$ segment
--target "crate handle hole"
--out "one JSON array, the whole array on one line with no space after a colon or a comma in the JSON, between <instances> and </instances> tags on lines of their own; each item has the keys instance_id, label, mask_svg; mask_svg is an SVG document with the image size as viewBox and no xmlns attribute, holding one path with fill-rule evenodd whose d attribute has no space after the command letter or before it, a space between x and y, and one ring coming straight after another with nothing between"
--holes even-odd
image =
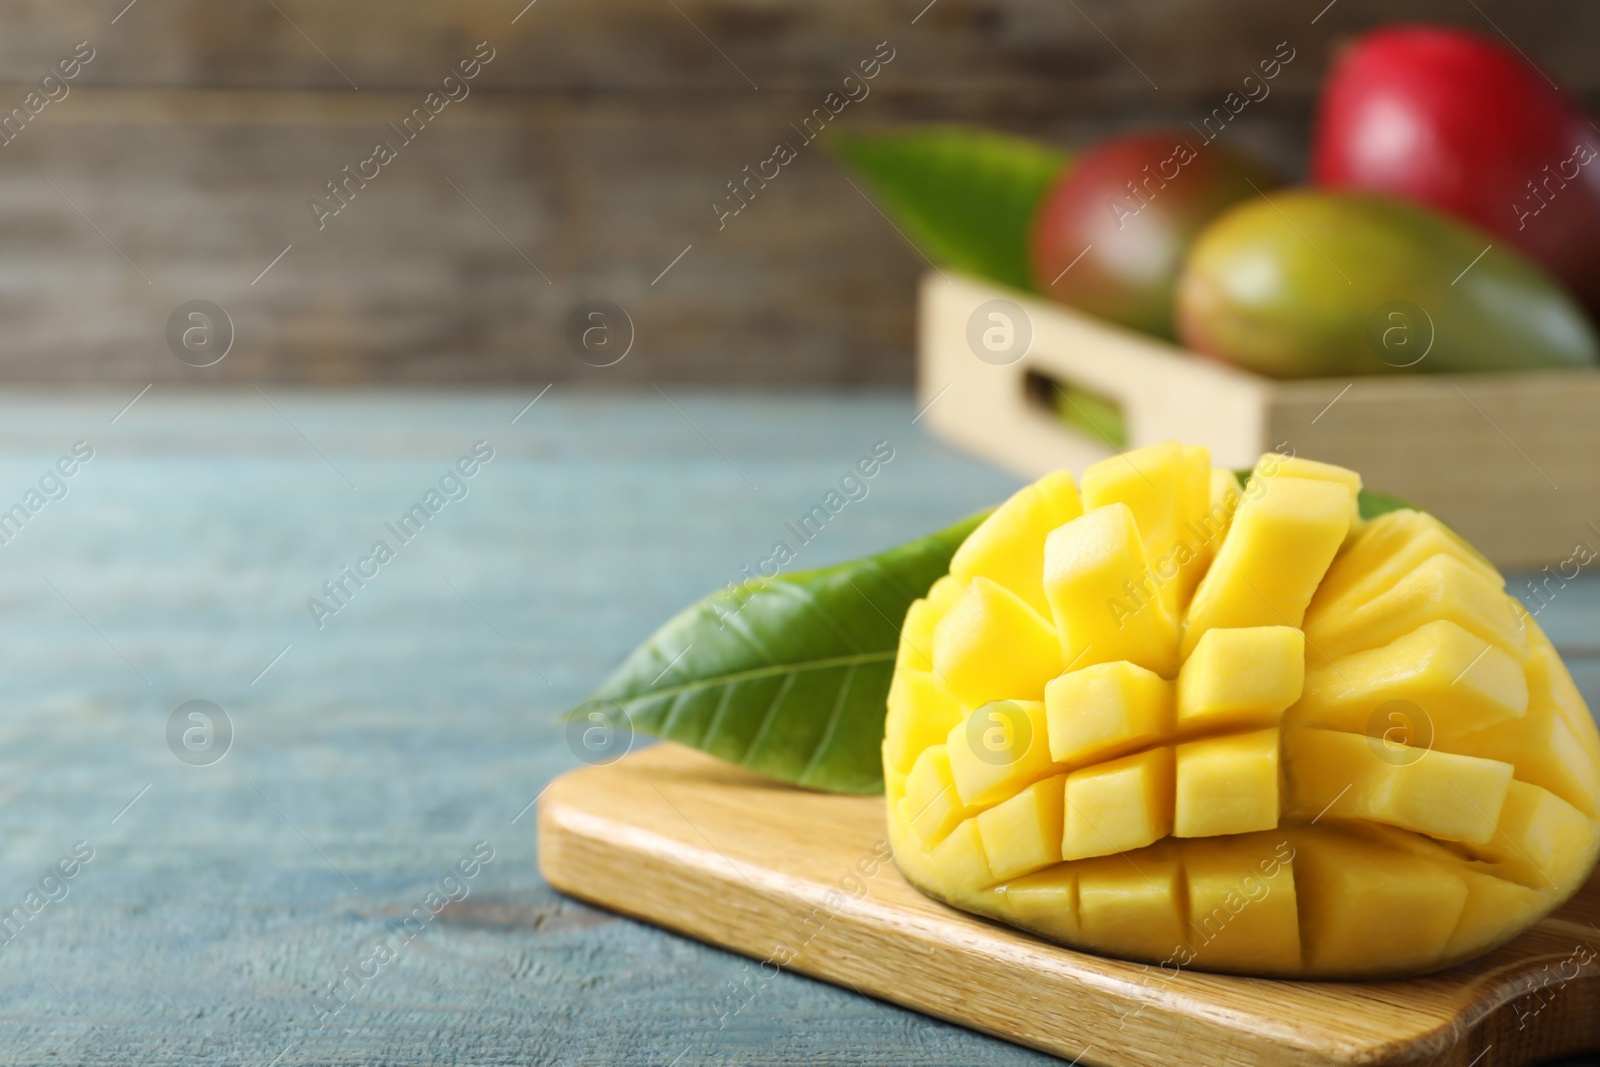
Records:
<instances>
[{"instance_id":1,"label":"crate handle hole","mask_svg":"<svg viewBox=\"0 0 1600 1067\"><path fill-rule=\"evenodd\" d=\"M1120 453L1129 443L1127 421L1121 402L1105 394L1073 383L1056 375L1029 368L1022 379L1028 403L1041 409L1066 427L1096 442L1109 444Z\"/></svg>"}]
</instances>

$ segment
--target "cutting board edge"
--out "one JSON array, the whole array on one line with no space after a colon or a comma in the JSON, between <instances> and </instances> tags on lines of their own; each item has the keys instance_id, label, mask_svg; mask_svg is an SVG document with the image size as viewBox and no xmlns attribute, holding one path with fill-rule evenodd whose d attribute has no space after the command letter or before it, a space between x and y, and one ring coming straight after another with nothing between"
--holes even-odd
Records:
<instances>
[{"instance_id":1,"label":"cutting board edge","mask_svg":"<svg viewBox=\"0 0 1600 1067\"><path fill-rule=\"evenodd\" d=\"M578 819L548 798L540 803L539 862L544 877L553 887L570 896L765 964L775 953L727 921L731 902L726 892L738 893L734 877L710 874L708 862L694 864L719 886L717 891L704 894L716 906L690 918L682 911L638 902L654 900L652 883L615 863L614 837L599 830L617 825L580 812ZM1097 1063L1092 1040L1073 1044L1023 1025L1011 1029L989 1024L951 1006L945 1008L907 995L901 988L855 975L856 982L827 960L801 957L784 964L785 968L865 995L870 994L900 1006L1075 1062ZM1273 1062L1324 1065L1330 1062L1306 1048L1304 1057ZM1141 1014L1141 1005L1129 1001L1122 1009L1132 1018ZM817 905L794 901L797 915L804 915ZM804 947L821 950L832 946L814 939ZM632 879L628 891L621 891L622 878ZM595 892L594 886L615 887L613 892ZM1261 1061L1240 1059L1240 1065ZM1349 1064L1364 1062L1356 1057Z\"/></svg>"},{"instance_id":2,"label":"cutting board edge","mask_svg":"<svg viewBox=\"0 0 1600 1067\"><path fill-rule=\"evenodd\" d=\"M1218 1064L1415 1065L1422 1067L1499 1067L1483 1053L1516 1038L1516 1001L1527 998L1531 966L1562 958L1554 952L1505 963L1456 1016L1390 1039L1313 1041L1291 1023L1274 1034L1225 1025L1204 1009L1184 1009L1184 997L1163 1004L1096 966L1129 967L1028 938L994 923L934 904L906 884L889 859L875 877L889 876L939 913L927 921L908 921L888 905L841 908L793 959L782 961L785 968L1063 1058L1092 1064L1107 1047L1106 1016L1121 1014L1116 1037L1119 1063L1164 1063L1174 1042L1207 1041ZM724 779L741 773L677 745L665 744L629 757L630 768L584 767L557 778L539 802L539 862L547 882L574 897L762 962L775 958L752 925L770 921L773 906L792 908L796 918L816 911L823 902L793 877L740 868L653 783L681 783L701 761ZM1007 953L1037 956L1032 976L1099 985L1095 1005L1072 1004L1073 1014L1099 1013L1100 1033L1087 1032L1073 1016L1057 1015L1035 995L1036 1014L1019 1013L1026 1000L1012 993L976 1014L970 998L955 999L950 992L972 976L973 959L954 958L959 953L993 956L997 934ZM1565 1036L1524 1045L1519 1063L1600 1048L1600 968L1593 967L1563 985L1543 1008L1540 1032ZM858 949L882 937L885 914L895 928L889 950L905 953L909 943L935 959L942 950L951 956L947 978L914 986L888 975L877 977ZM620 773L650 783L681 824L674 832L651 826L636 807L616 814L608 780ZM1348 983L1293 983L1297 987L1344 987ZM1129 1045L1146 1045L1143 1058L1129 1058ZM651 765L668 770L658 779L648 775ZM762 889L748 880L751 870L761 878Z\"/></svg>"}]
</instances>

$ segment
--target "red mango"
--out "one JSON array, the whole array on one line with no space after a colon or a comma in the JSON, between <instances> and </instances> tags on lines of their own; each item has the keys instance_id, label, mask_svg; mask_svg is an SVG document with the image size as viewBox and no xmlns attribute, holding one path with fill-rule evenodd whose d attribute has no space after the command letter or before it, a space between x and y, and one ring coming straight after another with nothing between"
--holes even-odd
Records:
<instances>
[{"instance_id":1,"label":"red mango","mask_svg":"<svg viewBox=\"0 0 1600 1067\"><path fill-rule=\"evenodd\" d=\"M1384 28L1363 36L1341 54L1323 87L1313 144L1312 175L1316 185L1387 193L1412 200L1474 223L1533 258L1558 278L1593 314L1600 311L1600 133L1576 103L1513 49L1474 33L1441 26L1404 25Z\"/></svg>"}]
</instances>

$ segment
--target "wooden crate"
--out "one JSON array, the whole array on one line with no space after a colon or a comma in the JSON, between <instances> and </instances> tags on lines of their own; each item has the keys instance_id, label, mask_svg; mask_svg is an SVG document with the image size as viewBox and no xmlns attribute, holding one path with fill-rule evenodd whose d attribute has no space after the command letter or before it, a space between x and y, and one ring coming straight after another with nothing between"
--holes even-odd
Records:
<instances>
[{"instance_id":1,"label":"wooden crate","mask_svg":"<svg viewBox=\"0 0 1600 1067\"><path fill-rule=\"evenodd\" d=\"M1049 404L1055 385L1073 386L1102 396L1121 407L1129 449L1172 438L1208 446L1217 465L1249 468L1262 452L1278 449L1360 470L1368 486L1412 501L1446 520L1502 568L1556 571L1581 543L1600 552L1600 371L1277 381L1201 359L1185 350L1064 307L954 274L931 272L922 282L919 317L919 419L954 444L1031 478L1053 469L1081 469L1116 452L1113 442L1062 422ZM982 332L997 329L989 340L1001 351L987 349Z\"/></svg>"}]
</instances>

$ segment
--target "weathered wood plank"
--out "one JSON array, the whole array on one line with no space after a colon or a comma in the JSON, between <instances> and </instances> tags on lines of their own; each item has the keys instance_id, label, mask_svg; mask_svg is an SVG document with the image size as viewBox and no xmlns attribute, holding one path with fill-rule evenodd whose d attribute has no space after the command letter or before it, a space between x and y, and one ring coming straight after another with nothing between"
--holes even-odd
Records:
<instances>
[{"instance_id":1,"label":"weathered wood plank","mask_svg":"<svg viewBox=\"0 0 1600 1067\"><path fill-rule=\"evenodd\" d=\"M601 385L681 380L787 383L908 381L914 254L814 147L723 231L708 204L747 161L763 159L786 128L756 110L644 117L615 102L599 101L573 112L537 99L467 98L406 145L387 127L418 100L406 94L228 100L178 93L96 96L83 90L9 144L0 176L0 217L14 268L0 297L9 325L4 377L19 379L218 381L483 381L575 379ZM602 372L579 362L568 345L566 323L576 304L599 296L617 302L632 316L638 342L627 360ZM186 366L167 349L165 322L180 302L212 300L232 315L238 341L224 362L202 371ZM397 145L399 155L336 216L319 220L308 205L342 169L368 158L380 137ZM255 278L291 243L295 247L258 282Z\"/></svg>"},{"instance_id":2,"label":"weathered wood plank","mask_svg":"<svg viewBox=\"0 0 1600 1067\"><path fill-rule=\"evenodd\" d=\"M1402 10L1376 0L1284 4L1261 0L1166 0L1137 4L1089 0L1073 5L1044 0L918 0L863 4L842 0L790 5L763 0L585 0L466 0L446 5L417 0L283 0L220 5L202 0L145 0L126 10L128 0L6 0L1 4L0 81L32 82L73 43L86 38L102 51L83 73L84 84L149 87L387 89L431 86L482 39L513 59L489 72L486 83L500 90L698 95L750 92L740 70L764 90L829 87L875 42L886 39L905 49L905 77L928 93L952 97L976 90L1062 89L1048 104L1058 112L1110 106L1123 112L1161 107L1150 83L1178 98L1225 93L1285 38L1304 50L1280 83L1280 91L1303 98L1313 91L1327 56L1351 32L1394 18L1458 24L1494 36L1499 28L1559 80L1591 94L1600 89L1589 43L1600 28L1600 14L1577 0L1482 0L1477 9L1446 0L1410 0Z\"/></svg>"},{"instance_id":3,"label":"weathered wood plank","mask_svg":"<svg viewBox=\"0 0 1600 1067\"><path fill-rule=\"evenodd\" d=\"M1045 1058L801 977L782 975L727 1029L717 1029L723 982L742 980L744 960L562 899L538 878L532 813L511 822L553 776L577 764L555 720L639 640L681 605L733 578L877 439L890 440L897 456L795 564L820 566L910 538L1002 497L1017 483L924 437L907 395L667 395L601 398L559 384L518 418L540 387L439 395L235 390L189 394L162 382L125 410L142 385L79 397L0 390L0 502L15 502L76 439L90 442L96 454L0 553L0 903L11 908L80 839L96 856L0 953L0 1046L8 1063L271 1064L492 1062L665 1064L692 1042L706 1052L679 1063L1024 1064ZM470 488L319 631L304 604L480 438L497 450ZM310 999L352 966L481 838L497 849L461 904L450 906L324 1028ZM175 706L196 697L221 704L237 727L233 751L213 767L184 766L168 750L163 731ZM1539 616L1559 644L1592 646L1600 627L1600 582L1580 579ZM1600 658L1574 664L1591 703L1600 695Z\"/></svg>"},{"instance_id":4,"label":"weathered wood plank","mask_svg":"<svg viewBox=\"0 0 1600 1067\"><path fill-rule=\"evenodd\" d=\"M1284 39L1296 50L1268 97L1242 114L1228 134L1292 175L1300 170L1312 97L1331 50L1351 31L1395 14L1374 0L1343 0L1325 12L1259 0L1057 3L1052 0L957 0L779 5L760 0L636 0L470 0L449 6L410 0L287 0L219 5L198 0L0 0L0 116L25 103L30 86L87 40L95 57L0 149L0 212L9 263L0 294L9 332L0 380L367 382L578 381L642 386L651 381L781 385L910 382L915 275L924 265L814 144L735 217L724 219L710 206L781 140L884 41L894 58L835 121L856 129L924 121L978 122L1076 147L1130 125L1197 121ZM1481 13L1445 0L1415 0L1406 15L1504 31L1555 76L1600 100L1600 78L1586 51L1600 15L1585 4L1484 2ZM309 203L347 166L355 167L483 40L495 56L435 121L321 230ZM180 302L210 299L233 316L238 344L222 364L197 372L169 355L164 324ZM565 336L574 308L601 297L627 309L638 337L628 361L602 372L578 362Z\"/></svg>"},{"instance_id":5,"label":"weathered wood plank","mask_svg":"<svg viewBox=\"0 0 1600 1067\"><path fill-rule=\"evenodd\" d=\"M708 398L687 393L603 401L557 387L512 423L538 389L435 398L241 391L184 396L160 383L112 423L137 390L64 401L32 393L0 392L0 500L15 501L74 440L88 440L96 454L0 553L0 873L0 903L10 909L80 839L96 856L0 953L0 1058L9 1063L208 1064L421 1063L665 1063L692 1039L710 1038L719 1059L1028 1064L1041 1058L800 978L785 978L736 1029L716 1030L719 983L737 976L742 960L561 899L537 877L533 813L512 821L554 775L577 763L555 718L672 609L730 578L880 437L897 450L870 490L807 548L803 565L849 558L944 523L1008 490L1010 480L923 438L903 397ZM320 632L303 603L480 438L497 450L462 501L452 503ZM481 839L497 851L469 888L323 1028L311 999L358 962ZM221 704L237 727L233 751L212 767L184 766L168 750L163 731L175 705L197 697ZM700 429L761 487L753 491Z\"/></svg>"},{"instance_id":6,"label":"weathered wood plank","mask_svg":"<svg viewBox=\"0 0 1600 1067\"><path fill-rule=\"evenodd\" d=\"M475 382L570 379L596 384L696 381L727 384L902 383L912 376L913 295L921 260L818 146L801 142L785 116L802 117L820 98L797 93L739 96L717 110L601 98L576 104L536 96L474 95L447 107L414 141L404 144L392 129L421 98L411 93L256 93L78 89L0 150L0 216L13 269L0 296L10 327L0 377L11 380L361 382ZM179 303L212 300L232 316L237 344L220 365L196 371L169 352L164 326ZM595 297L613 300L630 314L638 343L624 362L600 371L574 357L566 327L576 306ZM711 201L733 204L725 184L767 156L780 138L799 146L800 156L734 216L719 216ZM980 118L969 111L928 117L911 96L872 95L839 120L859 125L909 117ZM370 183L340 185L350 203L333 216L312 211L311 200L337 205L326 184L369 159L379 138L397 149ZM1050 124L1049 136L1082 142L1105 127ZM1259 125L1282 147L1299 138L1293 124Z\"/></svg>"}]
</instances>

